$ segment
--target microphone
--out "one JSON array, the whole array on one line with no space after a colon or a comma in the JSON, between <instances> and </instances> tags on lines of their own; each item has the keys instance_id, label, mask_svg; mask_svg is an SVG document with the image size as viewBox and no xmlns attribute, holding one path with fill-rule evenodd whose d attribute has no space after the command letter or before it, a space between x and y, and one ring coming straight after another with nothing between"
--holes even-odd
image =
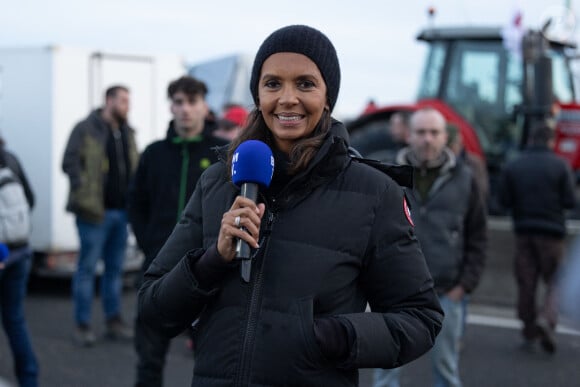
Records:
<instances>
[{"instance_id":1,"label":"microphone","mask_svg":"<svg viewBox=\"0 0 580 387\"><path fill-rule=\"evenodd\" d=\"M271 150L264 142L257 140L247 140L240 144L235 151L232 160L232 168L231 173L233 183L240 188L240 195L255 202L257 201L258 193L260 187L265 188L269 186L272 179L274 168L274 158ZM242 278L249 283L251 267L251 259L250 245L241 239L238 239L236 247L236 259L242 259L241 272Z\"/></svg>"}]
</instances>

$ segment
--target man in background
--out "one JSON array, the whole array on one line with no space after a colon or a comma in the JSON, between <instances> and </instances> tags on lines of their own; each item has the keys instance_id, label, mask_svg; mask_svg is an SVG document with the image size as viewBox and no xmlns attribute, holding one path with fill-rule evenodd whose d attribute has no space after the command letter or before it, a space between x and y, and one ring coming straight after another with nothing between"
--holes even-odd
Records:
<instances>
[{"instance_id":1,"label":"man in background","mask_svg":"<svg viewBox=\"0 0 580 387\"><path fill-rule=\"evenodd\" d=\"M362 151L364 157L370 159L376 160L389 163L395 163L397 154L400 150L408 145L407 143L409 134L409 124L410 112L404 111L399 111L393 113L389 118L386 128L381 127L379 132L375 132L371 138L367 138L361 145L355 143L355 148ZM372 150L365 151L367 148Z\"/></svg>"},{"instance_id":2,"label":"man in background","mask_svg":"<svg viewBox=\"0 0 580 387\"><path fill-rule=\"evenodd\" d=\"M565 210L575 207L574 180L570 166L553 152L554 142L554 131L548 124L541 124L531 129L527 148L516 158L506 164L500 178L499 191L500 204L511 211L516 238L515 273L518 290L517 310L519 319L523 322L522 334L524 339L523 349L534 352L537 341L546 352L554 353L556 349L554 334L558 316L555 291L556 275L562 261L566 231L565 224ZM536 291L539 278L544 280L546 292L540 312L536 306Z\"/></svg>"},{"instance_id":3,"label":"man in background","mask_svg":"<svg viewBox=\"0 0 580 387\"><path fill-rule=\"evenodd\" d=\"M14 371L20 386L31 387L38 386L39 372L39 366L27 325L27 320L25 310L25 302L33 256L29 241L31 233L29 215L34 205L35 200L33 191L22 165L16 155L6 149L4 140L0 135L0 211L1 229L0 242L0 312L4 331L8 340L13 359ZM1 378L0 385L4 385Z\"/></svg>"},{"instance_id":4,"label":"man in background","mask_svg":"<svg viewBox=\"0 0 580 387\"><path fill-rule=\"evenodd\" d=\"M430 353L433 361L435 386L460 387L459 368L459 345L462 332L464 297L475 289L479 282L485 262L487 237L485 205L479 188L472 173L464 163L458 162L454 153L446 146L448 138L445 119L440 112L432 108L423 108L412 114L410 122L409 145L397 154L397 163L414 167L414 187L408 194L415 229L432 276L445 316L442 329ZM399 387L400 368L390 370L376 369L374 387Z\"/></svg>"},{"instance_id":5,"label":"man in background","mask_svg":"<svg viewBox=\"0 0 580 387\"><path fill-rule=\"evenodd\" d=\"M63 171L68 175L70 183L70 191L67 209L76 216L76 224L80 241L80 248L77 266L72 283L74 314L76 325L75 338L82 346L90 346L95 343L96 337L91 326L91 312L94 295L95 271L98 260L102 259L104 263L104 271L101 278L101 295L106 322L106 337L113 339L131 339L133 335L132 331L121 318L121 299L123 266L128 234L126 209L128 185L138 161L138 156L133 129L126 123L129 109L129 90L123 86L112 86L106 90L104 107L94 110L89 116L74 127L67 143L62 164Z\"/></svg>"},{"instance_id":6,"label":"man in background","mask_svg":"<svg viewBox=\"0 0 580 387\"><path fill-rule=\"evenodd\" d=\"M408 143L410 118L410 113L405 111L401 111L393 113L389 120L389 134L394 144L394 147L397 151L407 146Z\"/></svg>"},{"instance_id":7,"label":"man in background","mask_svg":"<svg viewBox=\"0 0 580 387\"><path fill-rule=\"evenodd\" d=\"M173 118L170 122L165 139L150 144L143 152L129 193L129 220L139 245L145 256L140 280L163 245L181 216L184 207L192 193L201 174L213 163L217 161L217 155L213 148L226 144L226 141L213 136L215 124L207 119L208 107L205 98L208 89L203 82L188 76L184 76L170 83L167 91L170 102L170 110ZM163 370L170 340L147 327L137 315L135 330L135 346L138 357L136 387L163 386Z\"/></svg>"},{"instance_id":8,"label":"man in background","mask_svg":"<svg viewBox=\"0 0 580 387\"><path fill-rule=\"evenodd\" d=\"M215 136L230 141L234 139L245 126L248 115L248 111L240 105L233 104L226 107L223 115L218 122L219 128L213 132Z\"/></svg>"}]
</instances>

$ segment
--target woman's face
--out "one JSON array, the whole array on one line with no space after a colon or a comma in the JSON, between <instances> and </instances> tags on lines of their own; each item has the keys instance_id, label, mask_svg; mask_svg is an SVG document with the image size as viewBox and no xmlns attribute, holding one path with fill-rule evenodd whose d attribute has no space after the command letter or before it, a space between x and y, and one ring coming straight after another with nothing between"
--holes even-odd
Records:
<instances>
[{"instance_id":1,"label":"woman's face","mask_svg":"<svg viewBox=\"0 0 580 387\"><path fill-rule=\"evenodd\" d=\"M283 52L274 54L267 58L262 67L258 87L259 107L265 122L272 134L279 149L285 153L289 153L294 143L302 138L308 137L313 131L323 115L324 109L328 108L326 84L316 64L311 59L301 54Z\"/></svg>"}]
</instances>

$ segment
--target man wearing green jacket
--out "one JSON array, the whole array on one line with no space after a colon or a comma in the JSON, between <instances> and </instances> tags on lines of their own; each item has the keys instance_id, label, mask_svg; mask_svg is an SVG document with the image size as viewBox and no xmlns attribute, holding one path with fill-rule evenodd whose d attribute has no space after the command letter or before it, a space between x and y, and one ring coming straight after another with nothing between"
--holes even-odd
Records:
<instances>
[{"instance_id":1,"label":"man wearing green jacket","mask_svg":"<svg viewBox=\"0 0 580 387\"><path fill-rule=\"evenodd\" d=\"M91 308L94 295L95 269L99 259L103 259L105 269L101 279L101 294L107 326L106 335L112 339L132 339L132 332L122 320L120 310L123 263L128 233L126 208L128 185L138 161L134 132L127 123L127 116L129 108L129 90L123 86L112 86L106 90L104 107L95 110L84 120L80 122L73 128L64 154L62 166L70 181L70 192L67 209L75 215L80 243L80 248L76 272L73 277L72 286L76 327L74 336L77 342L84 346L92 346L96 340L91 324Z\"/></svg>"}]
</instances>

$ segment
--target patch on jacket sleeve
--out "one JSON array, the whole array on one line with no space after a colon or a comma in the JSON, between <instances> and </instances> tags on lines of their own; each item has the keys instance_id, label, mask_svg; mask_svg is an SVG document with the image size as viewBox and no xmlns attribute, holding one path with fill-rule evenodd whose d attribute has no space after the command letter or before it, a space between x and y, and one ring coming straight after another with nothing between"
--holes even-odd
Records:
<instances>
[{"instance_id":1,"label":"patch on jacket sleeve","mask_svg":"<svg viewBox=\"0 0 580 387\"><path fill-rule=\"evenodd\" d=\"M411 226L414 227L414 224L411 215L410 209L405 196L403 196L403 202L404 212L407 219Z\"/></svg>"}]
</instances>

